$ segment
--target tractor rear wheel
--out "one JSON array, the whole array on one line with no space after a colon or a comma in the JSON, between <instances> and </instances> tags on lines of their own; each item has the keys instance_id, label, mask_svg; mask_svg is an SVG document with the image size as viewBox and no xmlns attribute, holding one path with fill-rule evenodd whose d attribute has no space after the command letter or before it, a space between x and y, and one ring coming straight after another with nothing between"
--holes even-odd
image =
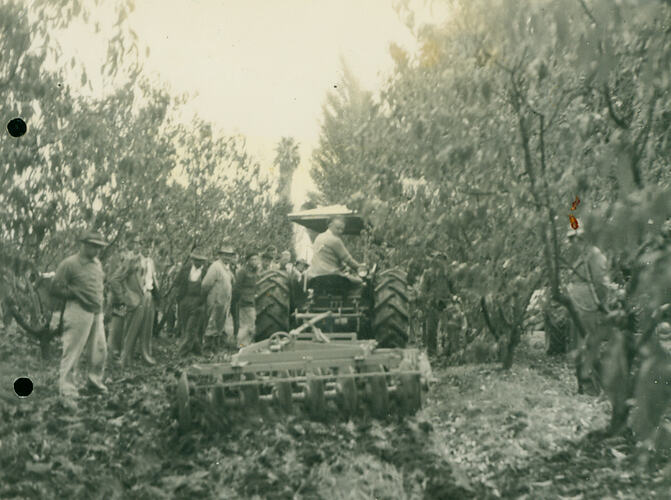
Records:
<instances>
[{"instance_id":1,"label":"tractor rear wheel","mask_svg":"<svg viewBox=\"0 0 671 500\"><path fill-rule=\"evenodd\" d=\"M276 270L269 270L260 275L257 282L257 293L255 301L256 311L256 327L255 342L267 339L274 333L280 331L289 332L291 294L290 289L290 279L287 272Z\"/></svg>"},{"instance_id":2,"label":"tractor rear wheel","mask_svg":"<svg viewBox=\"0 0 671 500\"><path fill-rule=\"evenodd\" d=\"M372 322L372 326L374 337L380 347L389 348L405 347L408 340L409 317L408 312L407 274L397 269L391 269L382 272L377 276L374 291L374 306Z\"/></svg>"}]
</instances>

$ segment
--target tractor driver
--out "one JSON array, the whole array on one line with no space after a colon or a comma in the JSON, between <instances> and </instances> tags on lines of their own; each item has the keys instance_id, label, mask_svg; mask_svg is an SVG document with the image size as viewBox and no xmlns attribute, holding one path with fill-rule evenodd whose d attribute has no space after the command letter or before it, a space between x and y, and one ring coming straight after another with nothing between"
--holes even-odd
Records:
<instances>
[{"instance_id":1,"label":"tractor driver","mask_svg":"<svg viewBox=\"0 0 671 500\"><path fill-rule=\"evenodd\" d=\"M307 275L308 279L319 276L337 274L345 277L355 284L361 284L362 280L357 276L343 272L344 264L346 264L356 271L363 265L356 261L347 250L341 238L345 228L345 219L341 216L336 216L331 219L327 230L316 237L313 246L313 257L310 266L307 271Z\"/></svg>"}]
</instances>

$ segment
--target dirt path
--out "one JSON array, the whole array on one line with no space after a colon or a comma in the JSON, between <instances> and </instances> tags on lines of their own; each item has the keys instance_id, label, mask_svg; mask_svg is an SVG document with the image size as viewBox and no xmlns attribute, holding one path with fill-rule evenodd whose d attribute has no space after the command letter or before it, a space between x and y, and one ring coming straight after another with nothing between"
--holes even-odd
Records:
<instances>
[{"instance_id":1,"label":"dirt path","mask_svg":"<svg viewBox=\"0 0 671 500\"><path fill-rule=\"evenodd\" d=\"M56 361L44 366L30 349L0 349L0 374L4 381L20 372L36 381L36 397L14 405L0 405L0 498L125 498L391 499L508 498L662 498L671 488L660 471L668 464L653 464L649 473L637 465L632 443L621 438L604 442L585 439L586 434L607 424L607 404L599 399L576 395L572 374L565 361L549 361L537 347L523 346L514 369L504 374L491 365L437 368L438 381L432 388L424 409L416 417L402 421L313 422L297 417L267 419L251 416L241 422L221 418L202 409L200 414L215 423L215 431L196 428L183 435L177 431L171 392L176 369L191 360L174 356L174 339L159 339L156 345L157 368L137 367L127 373L112 365L109 371L110 396L86 395L75 412L60 406L55 388Z\"/></svg>"}]
</instances>

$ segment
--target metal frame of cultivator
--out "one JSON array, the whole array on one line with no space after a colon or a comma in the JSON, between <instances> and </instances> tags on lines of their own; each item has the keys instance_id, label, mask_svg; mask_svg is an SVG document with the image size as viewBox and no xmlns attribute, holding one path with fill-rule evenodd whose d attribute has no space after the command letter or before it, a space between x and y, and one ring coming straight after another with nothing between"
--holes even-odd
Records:
<instances>
[{"instance_id":1,"label":"metal frame of cultivator","mask_svg":"<svg viewBox=\"0 0 671 500\"><path fill-rule=\"evenodd\" d=\"M298 324L305 321L309 321L321 314L329 311L333 313L324 319L318 321L321 330L331 333L343 328L357 332L352 334L354 340L365 330L370 330L370 317L372 301L370 295L371 283L365 281L359 287L348 284L343 286L343 282L349 283L347 279L338 275L313 278L312 282L319 280L339 280L335 282L324 282L316 289L310 288L307 300L291 314ZM304 279L303 286L304 291L308 291L308 280Z\"/></svg>"},{"instance_id":2,"label":"metal frame of cultivator","mask_svg":"<svg viewBox=\"0 0 671 500\"><path fill-rule=\"evenodd\" d=\"M192 398L202 398L218 412L234 412L236 408L259 409L271 406L290 413L299 408L315 419L328 415L333 401L336 410L348 418L364 413L380 418L387 417L394 405L398 414L413 414L421 407L422 387L419 365L419 351L415 349L376 349L376 340L356 340L356 333L323 333L315 324L332 316L331 311L303 316L310 321L289 332L277 332L268 339L241 349L229 363L194 365L182 371L177 388L178 412L180 424L186 427L191 421Z\"/></svg>"}]
</instances>

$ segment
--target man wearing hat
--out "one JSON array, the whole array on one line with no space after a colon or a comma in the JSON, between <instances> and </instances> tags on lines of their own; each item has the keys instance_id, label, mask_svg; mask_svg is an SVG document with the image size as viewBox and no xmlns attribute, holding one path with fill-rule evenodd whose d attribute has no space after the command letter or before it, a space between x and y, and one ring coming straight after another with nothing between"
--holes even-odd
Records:
<instances>
[{"instance_id":1,"label":"man wearing hat","mask_svg":"<svg viewBox=\"0 0 671 500\"><path fill-rule=\"evenodd\" d=\"M298 272L302 274L307 270L309 266L307 261L302 258L300 258L296 260L295 268Z\"/></svg>"},{"instance_id":2,"label":"man wearing hat","mask_svg":"<svg viewBox=\"0 0 671 500\"><path fill-rule=\"evenodd\" d=\"M617 284L613 283L609 277L608 260L599 248L585 240L584 230L581 226L578 230L570 230L567 236L572 256L571 263L571 281L567 287L568 295L579 315L582 323L585 328L587 336L584 340L585 347L582 351L578 361L579 388L582 393L583 384L589 382L589 377L596 364L599 344L607 338L611 328L606 321L608 298L623 294Z\"/></svg>"},{"instance_id":3,"label":"man wearing hat","mask_svg":"<svg viewBox=\"0 0 671 500\"><path fill-rule=\"evenodd\" d=\"M279 266L280 270L285 271L291 272L293 266L291 260L291 252L288 250L284 250L286 251L281 252L279 260Z\"/></svg>"},{"instance_id":4,"label":"man wearing hat","mask_svg":"<svg viewBox=\"0 0 671 500\"><path fill-rule=\"evenodd\" d=\"M125 319L128 311L124 300L122 283L124 274L130 262L131 253L123 250L119 252L116 269L111 274L109 281L109 294L107 302L110 309L111 318L108 330L108 336L107 340L108 352L115 359L119 359L123 346L123 340L125 333Z\"/></svg>"},{"instance_id":5,"label":"man wearing hat","mask_svg":"<svg viewBox=\"0 0 671 500\"><path fill-rule=\"evenodd\" d=\"M129 242L129 250L124 264L110 281L110 287L113 297L119 297L124 305L126 312L123 331L122 361L125 367L130 365L136 344L139 344L142 357L147 364L152 365L156 363L151 354L151 346L155 313L154 296L158 289L154 262L152 258L145 256L142 247L142 239L136 235ZM118 330L113 330L110 336L110 343L114 351L118 348Z\"/></svg>"},{"instance_id":6,"label":"man wearing hat","mask_svg":"<svg viewBox=\"0 0 671 500\"><path fill-rule=\"evenodd\" d=\"M200 250L193 250L190 256L191 266L185 266L176 279L177 295L180 307L179 314L184 330L184 338L180 347L180 353L185 354L189 352L200 354L202 346L202 338L205 327L204 323L206 311L204 297L202 291L202 282L207 258Z\"/></svg>"},{"instance_id":7,"label":"man wearing hat","mask_svg":"<svg viewBox=\"0 0 671 500\"><path fill-rule=\"evenodd\" d=\"M302 258L297 259L293 269L296 275L296 279L301 286L301 288L304 280L306 272L309 266L308 262Z\"/></svg>"},{"instance_id":8,"label":"man wearing hat","mask_svg":"<svg viewBox=\"0 0 671 500\"><path fill-rule=\"evenodd\" d=\"M87 351L88 386L106 394L107 389L103 382L104 369L107 352L103 320L103 285L104 275L101 263L97 256L101 248L107 244L98 232L86 232L81 238L81 246L79 252L63 260L57 268L52 287L52 293L66 301L63 317L63 350L59 373L59 393L72 405L78 394L75 373L77 364L85 347Z\"/></svg>"},{"instance_id":9,"label":"man wearing hat","mask_svg":"<svg viewBox=\"0 0 671 500\"><path fill-rule=\"evenodd\" d=\"M213 335L219 337L215 339L221 341L225 334L225 323L230 310L232 291L232 285L234 277L231 271L229 264L235 254L231 245L223 245L217 252L218 257L210 266L202 282L202 288L203 292L207 297L206 301L207 305L207 328L206 335Z\"/></svg>"},{"instance_id":10,"label":"man wearing hat","mask_svg":"<svg viewBox=\"0 0 671 500\"><path fill-rule=\"evenodd\" d=\"M262 255L262 260L261 271L264 272L270 270L279 270L280 268L279 264L276 261L276 255L277 251L274 246L268 246L265 251Z\"/></svg>"}]
</instances>

